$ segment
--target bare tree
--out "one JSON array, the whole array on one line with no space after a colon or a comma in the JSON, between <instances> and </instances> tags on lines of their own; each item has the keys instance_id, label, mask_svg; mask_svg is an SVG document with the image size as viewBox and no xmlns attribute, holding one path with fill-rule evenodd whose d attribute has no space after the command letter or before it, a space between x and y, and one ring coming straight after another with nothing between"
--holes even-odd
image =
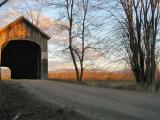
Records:
<instances>
[{"instance_id":1,"label":"bare tree","mask_svg":"<svg viewBox=\"0 0 160 120\"><path fill-rule=\"evenodd\" d=\"M4 0L0 3L0 7L1 7L9 1L10 0Z\"/></svg>"},{"instance_id":2,"label":"bare tree","mask_svg":"<svg viewBox=\"0 0 160 120\"><path fill-rule=\"evenodd\" d=\"M157 50L156 52L157 39L158 25L160 16L159 11L159 4L160 6L159 0L121 0L119 1L123 9L125 16L123 20L122 21L117 19L119 24L119 28L118 30L121 35L122 42L125 48L127 55L126 59L129 64L129 65L135 76L137 84L143 88L145 87L154 89L155 87L155 73L157 65L156 62L156 58Z\"/></svg>"},{"instance_id":3,"label":"bare tree","mask_svg":"<svg viewBox=\"0 0 160 120\"><path fill-rule=\"evenodd\" d=\"M77 64L75 55L73 49L73 37L74 39L73 32L73 26L74 22L73 24L74 18L74 14L75 0L65 0L65 6L67 17L66 15L69 24L68 27L68 35L69 45L68 49L69 47L71 57L75 68L77 80L79 80L79 74L78 65Z\"/></svg>"},{"instance_id":4,"label":"bare tree","mask_svg":"<svg viewBox=\"0 0 160 120\"><path fill-rule=\"evenodd\" d=\"M87 49L87 45L85 48L85 36L86 28L85 30L86 26L86 19L88 11L89 0L82 0L82 23L81 38L82 43L81 48L81 57L79 57L80 65L80 76L79 80L81 81L83 79L84 65L83 66L84 58L85 50ZM79 54L78 56L80 56Z\"/></svg>"},{"instance_id":5,"label":"bare tree","mask_svg":"<svg viewBox=\"0 0 160 120\"><path fill-rule=\"evenodd\" d=\"M23 3L23 6L13 6L11 3L10 8L12 8L11 12L17 13L14 15L15 18L20 17L23 15L24 16L28 19L34 24L39 27L40 27L40 21L42 17L42 13L45 8L46 7L42 5L42 4L44 0L36 0L31 4L30 2L32 1L27 1Z\"/></svg>"},{"instance_id":6,"label":"bare tree","mask_svg":"<svg viewBox=\"0 0 160 120\"><path fill-rule=\"evenodd\" d=\"M91 2L90 0L64 0L56 2L51 1L47 1L50 6L52 5L57 7L55 8L61 8L62 12L60 14L60 21L63 21L64 24L60 27L60 29L65 31L68 34L66 36L68 37L64 46L65 46L65 51L70 50L69 51L69 53L71 57L72 63L73 63L76 75L76 79L79 81L82 81L83 77L84 69L87 67L92 65L94 63L89 63L89 64L86 62L88 57L90 56L87 56L88 51L92 51L91 50L94 52L100 53L100 47L98 46L100 42L99 41L96 37L94 37L98 35L93 33L96 31L98 34L98 28L100 28L96 22L96 21L94 18L95 14L91 13L93 10L93 8L92 3L94 3L93 1ZM67 55L66 52L65 53L65 55ZM97 31L95 30L96 28L97 30Z\"/></svg>"}]
</instances>

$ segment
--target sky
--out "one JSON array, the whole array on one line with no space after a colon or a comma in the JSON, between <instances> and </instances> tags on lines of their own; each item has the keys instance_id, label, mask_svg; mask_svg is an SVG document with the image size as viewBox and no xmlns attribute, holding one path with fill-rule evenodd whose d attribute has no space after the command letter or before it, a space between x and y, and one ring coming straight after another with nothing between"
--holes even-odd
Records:
<instances>
[{"instance_id":1,"label":"sky","mask_svg":"<svg viewBox=\"0 0 160 120\"><path fill-rule=\"evenodd\" d=\"M64 54L63 54L62 50L64 49L64 40L67 40L66 35L65 33L61 34L57 34L57 25L63 25L63 21L56 20L59 18L59 10L52 7L46 7L48 8L43 8L42 12L40 14L40 18L39 27L50 36L52 37L51 40L48 41L48 51L49 60L48 58L49 71L56 71L66 69L72 69L74 68L70 58L70 56L68 53ZM32 19L26 15L29 13L35 16L39 13L37 13L38 10L37 5L34 1L33 3L34 0L10 0L7 4L0 8L0 17L1 21L0 26L1 28L9 23L13 21L22 15L26 17L30 20ZM113 59L114 59L113 55L110 55L105 58L103 57L101 57L94 51L89 50L87 54L88 58L87 57L85 63L86 65L90 64L93 66L88 68L90 69L94 69L113 70L119 70L124 67L124 63L122 62L114 62ZM98 34L104 34L103 30L100 30ZM102 13L104 12L99 12L100 15L104 14ZM95 13L95 17L97 15L99 14ZM108 33L108 38L110 37ZM106 29L105 33L107 31ZM96 32L94 33L97 34Z\"/></svg>"}]
</instances>

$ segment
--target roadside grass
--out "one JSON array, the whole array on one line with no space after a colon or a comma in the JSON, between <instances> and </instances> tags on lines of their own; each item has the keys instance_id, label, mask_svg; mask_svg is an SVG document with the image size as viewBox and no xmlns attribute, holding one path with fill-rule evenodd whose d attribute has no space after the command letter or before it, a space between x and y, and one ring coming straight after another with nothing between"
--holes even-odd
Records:
<instances>
[{"instance_id":1,"label":"roadside grass","mask_svg":"<svg viewBox=\"0 0 160 120\"><path fill-rule=\"evenodd\" d=\"M70 110L66 108L60 108L59 106L48 103L37 98L31 94L24 90L22 86L16 83L5 81L6 82L1 81L0 84L0 120L88 120L90 119L74 111Z\"/></svg>"},{"instance_id":2,"label":"roadside grass","mask_svg":"<svg viewBox=\"0 0 160 120\"><path fill-rule=\"evenodd\" d=\"M135 91L136 89L136 83L135 81L127 80L90 80L84 81L86 80L82 81L71 80L55 79L48 79L51 80L63 82L72 83L85 85L89 86L98 87L110 88L117 89L130 90Z\"/></svg>"},{"instance_id":3,"label":"roadside grass","mask_svg":"<svg viewBox=\"0 0 160 120\"><path fill-rule=\"evenodd\" d=\"M133 74L130 72L117 72L99 71L84 71L83 81L79 82L74 79L76 79L76 75L74 71L51 72L51 70L48 74L48 78L49 80L53 80L65 82L70 82L80 84L91 86L102 87L118 89L132 90L136 90L136 84L134 80Z\"/></svg>"},{"instance_id":4,"label":"roadside grass","mask_svg":"<svg viewBox=\"0 0 160 120\"><path fill-rule=\"evenodd\" d=\"M139 89L136 83L134 76L131 71L111 72L107 71L100 71L88 70L84 71L83 81L80 82L76 81L76 76L75 71L71 70L67 70L69 71L49 71L48 75L48 79L51 80L53 80L65 82L69 82L86 85L90 86L103 87L117 89L127 90L149 92L153 92L153 89L152 91L144 90ZM156 79L155 92L160 92L160 72L157 71L156 75Z\"/></svg>"},{"instance_id":5,"label":"roadside grass","mask_svg":"<svg viewBox=\"0 0 160 120\"><path fill-rule=\"evenodd\" d=\"M160 93L160 83L159 81L157 82L155 87L155 91L151 91L145 90L137 89L137 86L136 81L132 80L88 80L78 81L74 80L58 79L48 79L50 80L64 82L70 83L79 84L85 85L93 87L98 87L109 88L114 89L127 90L131 91L144 92L149 92Z\"/></svg>"}]
</instances>

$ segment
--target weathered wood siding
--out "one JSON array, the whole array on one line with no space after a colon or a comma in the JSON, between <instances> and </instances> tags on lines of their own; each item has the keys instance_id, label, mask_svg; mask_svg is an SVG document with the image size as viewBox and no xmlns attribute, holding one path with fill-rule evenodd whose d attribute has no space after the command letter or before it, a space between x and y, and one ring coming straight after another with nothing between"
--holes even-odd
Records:
<instances>
[{"instance_id":1,"label":"weathered wood siding","mask_svg":"<svg viewBox=\"0 0 160 120\"><path fill-rule=\"evenodd\" d=\"M46 79L48 76L48 53L47 42L48 38L37 29L36 29L31 25L33 24L31 24L26 21L22 19L22 20L17 23L16 22L6 27L0 31L0 46L2 50L3 45L7 44L8 41L19 40L26 40L31 41L36 43L40 46L41 50L41 79Z\"/></svg>"}]
</instances>

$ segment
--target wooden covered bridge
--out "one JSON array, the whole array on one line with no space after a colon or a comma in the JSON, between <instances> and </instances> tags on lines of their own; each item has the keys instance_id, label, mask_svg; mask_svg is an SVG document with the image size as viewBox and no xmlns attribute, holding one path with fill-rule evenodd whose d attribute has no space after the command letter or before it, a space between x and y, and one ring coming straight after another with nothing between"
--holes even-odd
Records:
<instances>
[{"instance_id":1,"label":"wooden covered bridge","mask_svg":"<svg viewBox=\"0 0 160 120\"><path fill-rule=\"evenodd\" d=\"M0 30L0 34L1 60L1 66L8 67L11 69L11 77L14 79L46 79L48 76L48 63L47 42L50 38L50 37L33 24L27 19L25 17L21 17L16 20Z\"/></svg>"}]
</instances>

